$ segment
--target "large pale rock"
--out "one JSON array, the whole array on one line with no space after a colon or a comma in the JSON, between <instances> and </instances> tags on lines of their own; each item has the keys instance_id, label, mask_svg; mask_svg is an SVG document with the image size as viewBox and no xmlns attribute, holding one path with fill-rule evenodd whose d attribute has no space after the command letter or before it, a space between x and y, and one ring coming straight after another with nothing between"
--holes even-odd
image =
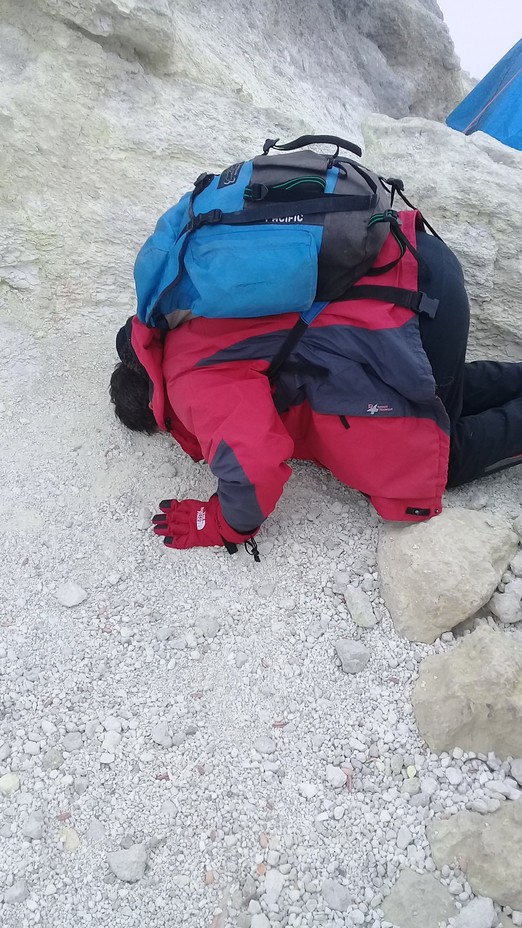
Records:
<instances>
[{"instance_id":1,"label":"large pale rock","mask_svg":"<svg viewBox=\"0 0 522 928\"><path fill-rule=\"evenodd\" d=\"M519 757L522 753L522 645L512 637L483 625L466 638L451 652L429 657L422 663L418 680L415 685L412 698L416 717L421 735L434 752L452 751L456 746L465 750L485 753L493 751L500 757Z\"/></svg>"},{"instance_id":2,"label":"large pale rock","mask_svg":"<svg viewBox=\"0 0 522 928\"><path fill-rule=\"evenodd\" d=\"M465 874L475 894L488 897L498 904L522 911L522 802L505 802L497 812L487 815L465 811L444 820L434 820L427 825L427 833L433 859L439 868L446 864L458 866Z\"/></svg>"},{"instance_id":3,"label":"large pale rock","mask_svg":"<svg viewBox=\"0 0 522 928\"><path fill-rule=\"evenodd\" d=\"M382 905L385 919L402 928L440 928L440 924L446 924L448 918L456 915L457 911L454 900L446 888L435 877L427 873L421 874L409 869L404 869Z\"/></svg>"},{"instance_id":4,"label":"large pale rock","mask_svg":"<svg viewBox=\"0 0 522 928\"><path fill-rule=\"evenodd\" d=\"M405 526L396 523L384 525L378 552L378 563L381 580L381 592L398 632L410 640L430 642L472 615L490 599L517 547L518 539L507 523L492 513L456 508L447 510L426 522Z\"/></svg>"},{"instance_id":5,"label":"large pale rock","mask_svg":"<svg viewBox=\"0 0 522 928\"><path fill-rule=\"evenodd\" d=\"M522 199L522 152L509 148L489 136L479 132L466 136L439 123L409 118L397 122L385 117L371 115L363 126L366 148L365 158L368 163L378 164L383 172L404 179L407 195L422 211L461 260L472 308L471 321L470 357L495 357L519 361L522 356L522 315L520 311L520 293L522 285L522 254L519 244L520 223L519 216ZM443 171L437 171L434 166L444 164Z\"/></svg>"}]
</instances>

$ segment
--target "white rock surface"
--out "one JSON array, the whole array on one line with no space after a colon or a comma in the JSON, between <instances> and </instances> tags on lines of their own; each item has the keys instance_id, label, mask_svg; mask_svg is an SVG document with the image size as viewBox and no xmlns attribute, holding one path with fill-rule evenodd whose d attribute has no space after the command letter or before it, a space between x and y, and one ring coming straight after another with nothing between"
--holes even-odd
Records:
<instances>
[{"instance_id":1,"label":"white rock surface","mask_svg":"<svg viewBox=\"0 0 522 928\"><path fill-rule=\"evenodd\" d=\"M270 928L270 922L266 915L262 913L258 913L253 915L250 924L250 928Z\"/></svg>"},{"instance_id":2,"label":"white rock surface","mask_svg":"<svg viewBox=\"0 0 522 928\"><path fill-rule=\"evenodd\" d=\"M70 752L76 751L81 749L83 742L82 736L80 732L71 732L63 738L62 746L65 751Z\"/></svg>"},{"instance_id":3,"label":"white rock surface","mask_svg":"<svg viewBox=\"0 0 522 928\"><path fill-rule=\"evenodd\" d=\"M152 740L157 744L165 748L168 748L172 746L172 738L170 734L168 724L164 721L160 721L153 727L151 734Z\"/></svg>"},{"instance_id":4,"label":"white rock surface","mask_svg":"<svg viewBox=\"0 0 522 928\"><path fill-rule=\"evenodd\" d=\"M491 513L453 508L426 522L405 526L390 522L384 526L378 554L382 594L398 632L413 641L431 642L477 612L489 600L517 549L518 540L506 521Z\"/></svg>"},{"instance_id":5,"label":"white rock surface","mask_svg":"<svg viewBox=\"0 0 522 928\"><path fill-rule=\"evenodd\" d=\"M399 171L410 200L417 205L458 256L465 269L465 278L471 302L470 358L495 357L518 361L521 357L522 323L519 311L518 287L522 272L522 259L516 243L518 205L522 200L522 153L506 146L481 132L466 136L441 124L420 119L394 120L371 115L363 126L367 161L379 163L388 174ZM443 175L434 180L433 167L441 157L445 161ZM512 192L506 199L506 189Z\"/></svg>"},{"instance_id":6,"label":"white rock surface","mask_svg":"<svg viewBox=\"0 0 522 928\"><path fill-rule=\"evenodd\" d=\"M313 799L317 793L317 786L314 784L308 782L304 782L299 784L298 790L301 796L309 800Z\"/></svg>"},{"instance_id":7,"label":"white rock surface","mask_svg":"<svg viewBox=\"0 0 522 928\"><path fill-rule=\"evenodd\" d=\"M515 758L511 763L511 776L516 780L519 785L522 785L522 758Z\"/></svg>"},{"instance_id":8,"label":"white rock surface","mask_svg":"<svg viewBox=\"0 0 522 928\"><path fill-rule=\"evenodd\" d=\"M259 754L266 755L271 755L275 753L277 749L277 746L275 741L269 737L263 735L256 739L254 743L254 748Z\"/></svg>"}]
</instances>

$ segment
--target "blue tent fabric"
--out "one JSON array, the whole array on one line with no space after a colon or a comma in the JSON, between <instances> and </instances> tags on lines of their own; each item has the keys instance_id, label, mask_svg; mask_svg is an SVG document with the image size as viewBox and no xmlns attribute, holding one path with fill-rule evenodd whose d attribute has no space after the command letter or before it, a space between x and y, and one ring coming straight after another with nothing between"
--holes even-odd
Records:
<instances>
[{"instance_id":1,"label":"blue tent fabric","mask_svg":"<svg viewBox=\"0 0 522 928\"><path fill-rule=\"evenodd\" d=\"M522 150L522 39L494 66L494 67L446 119L447 125L468 135L479 130L488 134L514 149Z\"/></svg>"}]
</instances>

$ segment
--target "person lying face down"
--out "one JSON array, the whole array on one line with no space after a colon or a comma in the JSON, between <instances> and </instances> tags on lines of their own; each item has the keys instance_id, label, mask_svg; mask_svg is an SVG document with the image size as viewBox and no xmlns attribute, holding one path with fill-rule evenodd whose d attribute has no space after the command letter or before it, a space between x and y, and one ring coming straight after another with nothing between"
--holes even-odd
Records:
<instances>
[{"instance_id":1,"label":"person lying face down","mask_svg":"<svg viewBox=\"0 0 522 928\"><path fill-rule=\"evenodd\" d=\"M415 213L400 213L403 230L423 259L420 265L407 253L397 265L378 278L381 285L422 291L439 303L434 318L391 303L369 299L331 302L315 319L292 352L273 385L266 376L269 364L298 317L294 313L245 319L209 319L180 310L173 314L168 332L144 326L135 315L119 331L116 344L120 360L111 377L110 394L118 418L130 429L146 432L168 431L193 461L206 460L218 482L210 501L163 499L153 520L154 531L172 548L224 545L232 554L243 541L255 555L254 537L275 506L291 473L288 458L315 462L348 486L365 494L384 519L419 522L441 513L443 491L522 462L522 362L465 361L469 324L469 306L460 265L452 251L439 239L415 229ZM375 264L387 265L397 245L390 235ZM370 276L357 282L362 284L376 280Z\"/></svg>"}]
</instances>

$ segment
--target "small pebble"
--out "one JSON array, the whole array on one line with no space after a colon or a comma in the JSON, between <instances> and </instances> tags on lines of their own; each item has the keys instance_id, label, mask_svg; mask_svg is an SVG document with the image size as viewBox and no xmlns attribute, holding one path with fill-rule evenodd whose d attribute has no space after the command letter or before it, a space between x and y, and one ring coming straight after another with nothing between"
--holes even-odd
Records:
<instances>
[{"instance_id":1,"label":"small pebble","mask_svg":"<svg viewBox=\"0 0 522 928\"><path fill-rule=\"evenodd\" d=\"M0 794L6 796L10 795L19 790L20 788L20 779L18 775L13 773L7 773L0 777Z\"/></svg>"},{"instance_id":2,"label":"small pebble","mask_svg":"<svg viewBox=\"0 0 522 928\"><path fill-rule=\"evenodd\" d=\"M26 837L32 840L38 840L43 837L44 827L44 815L40 812L34 812L27 817L22 827L22 834Z\"/></svg>"},{"instance_id":3,"label":"small pebble","mask_svg":"<svg viewBox=\"0 0 522 928\"><path fill-rule=\"evenodd\" d=\"M68 752L73 752L78 750L82 747L83 743L82 736L80 732L71 732L63 738L62 745L63 749Z\"/></svg>"},{"instance_id":4,"label":"small pebble","mask_svg":"<svg viewBox=\"0 0 522 928\"><path fill-rule=\"evenodd\" d=\"M268 736L259 736L254 743L254 748L259 754L270 755L276 752L277 748L276 742Z\"/></svg>"},{"instance_id":5,"label":"small pebble","mask_svg":"<svg viewBox=\"0 0 522 928\"><path fill-rule=\"evenodd\" d=\"M86 599L88 594L83 588L73 581L66 581L58 586L56 590L56 597L61 605L68 608L71 608L81 603Z\"/></svg>"},{"instance_id":6,"label":"small pebble","mask_svg":"<svg viewBox=\"0 0 522 928\"><path fill-rule=\"evenodd\" d=\"M4 903L10 905L15 905L25 901L29 895L29 891L25 879L18 879L9 887L4 892Z\"/></svg>"},{"instance_id":7,"label":"small pebble","mask_svg":"<svg viewBox=\"0 0 522 928\"><path fill-rule=\"evenodd\" d=\"M148 858L147 849L144 843L133 845L127 849L111 852L107 856L109 867L118 879L124 882L137 882L144 876Z\"/></svg>"}]
</instances>

